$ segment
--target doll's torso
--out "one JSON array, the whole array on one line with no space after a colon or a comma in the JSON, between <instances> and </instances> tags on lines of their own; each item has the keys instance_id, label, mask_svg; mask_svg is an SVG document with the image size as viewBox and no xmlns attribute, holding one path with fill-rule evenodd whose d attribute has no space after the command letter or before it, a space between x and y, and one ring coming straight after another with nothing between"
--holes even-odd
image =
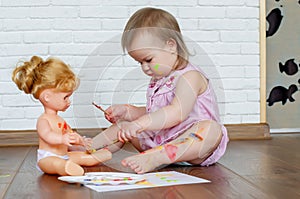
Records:
<instances>
[{"instance_id":1,"label":"doll's torso","mask_svg":"<svg viewBox=\"0 0 300 199\"><path fill-rule=\"evenodd\" d=\"M55 134L59 136L61 136L69 130L70 130L70 128L67 124L61 117L57 115L54 115L46 114L45 113L40 116L39 120L42 119L47 120L50 126L51 130L49 133ZM68 146L67 146L64 144L51 144L44 140L40 138L39 139L39 149L40 149L52 152L58 155L66 155L68 151Z\"/></svg>"}]
</instances>

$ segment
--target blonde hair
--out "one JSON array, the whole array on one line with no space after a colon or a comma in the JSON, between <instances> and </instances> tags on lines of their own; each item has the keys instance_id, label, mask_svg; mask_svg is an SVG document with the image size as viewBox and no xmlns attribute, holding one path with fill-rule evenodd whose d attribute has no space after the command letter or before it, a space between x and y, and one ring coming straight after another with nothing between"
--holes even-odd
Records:
<instances>
[{"instance_id":1,"label":"blonde hair","mask_svg":"<svg viewBox=\"0 0 300 199\"><path fill-rule=\"evenodd\" d=\"M153 8L147 7L149 8L144 8L139 10L132 15L126 25L124 29L121 42L123 50L128 49L136 34L140 30L148 32L158 37L163 41L167 41L170 39L174 39L177 43L177 54L178 52L177 64L174 69L180 69L184 68L187 64L189 55L189 52L185 43L184 43L180 28L177 21L174 16L167 12L161 9Z\"/></svg>"},{"instance_id":2,"label":"blonde hair","mask_svg":"<svg viewBox=\"0 0 300 199\"><path fill-rule=\"evenodd\" d=\"M49 58L43 62L43 59L37 56L33 56L30 60L22 63L22 65L16 67L13 72L12 76L12 80L15 82L19 89L23 91L27 94L33 94L34 98L38 99L42 91L46 89L54 89L59 92L70 92L76 90L79 84L79 80L71 70L70 67L60 60L56 58Z\"/></svg>"}]
</instances>

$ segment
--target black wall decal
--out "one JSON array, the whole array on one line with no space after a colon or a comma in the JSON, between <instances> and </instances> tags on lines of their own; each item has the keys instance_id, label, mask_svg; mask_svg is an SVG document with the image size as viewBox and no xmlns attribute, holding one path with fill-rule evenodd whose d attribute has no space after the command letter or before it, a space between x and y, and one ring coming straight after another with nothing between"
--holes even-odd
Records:
<instances>
[{"instance_id":1,"label":"black wall decal","mask_svg":"<svg viewBox=\"0 0 300 199\"><path fill-rule=\"evenodd\" d=\"M269 25L267 32L266 30L266 35L267 37L272 36L277 32L280 26L283 16L282 17L281 12L279 8L276 8L274 9L270 12L266 18L267 21Z\"/></svg>"},{"instance_id":2,"label":"black wall decal","mask_svg":"<svg viewBox=\"0 0 300 199\"><path fill-rule=\"evenodd\" d=\"M279 86L274 87L271 91L268 100L267 98L268 106L272 106L275 102L279 102L281 101L283 106L286 102L288 98L290 102L294 102L295 100L292 96L298 89L296 85L295 84L291 84L287 90L285 87Z\"/></svg>"},{"instance_id":3,"label":"black wall decal","mask_svg":"<svg viewBox=\"0 0 300 199\"><path fill-rule=\"evenodd\" d=\"M284 65L280 62L279 65L279 69L282 74L284 72L288 75L293 75L297 73L298 71L298 65L293 61L296 59L290 59L286 61Z\"/></svg>"}]
</instances>

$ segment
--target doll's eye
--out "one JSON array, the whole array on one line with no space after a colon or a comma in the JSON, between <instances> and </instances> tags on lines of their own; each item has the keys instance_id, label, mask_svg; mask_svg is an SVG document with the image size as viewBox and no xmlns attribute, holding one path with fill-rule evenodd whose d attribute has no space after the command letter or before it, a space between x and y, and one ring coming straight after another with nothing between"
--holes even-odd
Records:
<instances>
[{"instance_id":1,"label":"doll's eye","mask_svg":"<svg viewBox=\"0 0 300 199\"><path fill-rule=\"evenodd\" d=\"M70 95L66 95L64 98L65 101L69 96Z\"/></svg>"}]
</instances>

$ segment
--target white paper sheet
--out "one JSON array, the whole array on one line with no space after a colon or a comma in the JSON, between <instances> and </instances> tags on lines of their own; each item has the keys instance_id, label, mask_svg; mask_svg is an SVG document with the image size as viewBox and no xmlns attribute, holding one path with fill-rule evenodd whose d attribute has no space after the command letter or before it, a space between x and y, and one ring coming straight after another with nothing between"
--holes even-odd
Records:
<instances>
[{"instance_id":1,"label":"white paper sheet","mask_svg":"<svg viewBox=\"0 0 300 199\"><path fill-rule=\"evenodd\" d=\"M63 176L58 179L72 183L82 183L87 187L98 192L102 192L115 191L135 189L146 188L151 188L165 186L180 185L184 184L207 183L211 182L208 180L189 175L181 173L174 171L169 171L165 172L160 172L148 173L141 175L127 173L109 172L99 172L87 173L86 176ZM94 175L98 177L102 175L106 177L111 175L111 179L119 175L121 177L131 177L134 179L140 179L142 180L133 184L123 184L125 183L119 184L115 182L102 184L101 183L94 185L90 183L85 183L84 179L86 179L88 175L89 177L88 181Z\"/></svg>"}]
</instances>

